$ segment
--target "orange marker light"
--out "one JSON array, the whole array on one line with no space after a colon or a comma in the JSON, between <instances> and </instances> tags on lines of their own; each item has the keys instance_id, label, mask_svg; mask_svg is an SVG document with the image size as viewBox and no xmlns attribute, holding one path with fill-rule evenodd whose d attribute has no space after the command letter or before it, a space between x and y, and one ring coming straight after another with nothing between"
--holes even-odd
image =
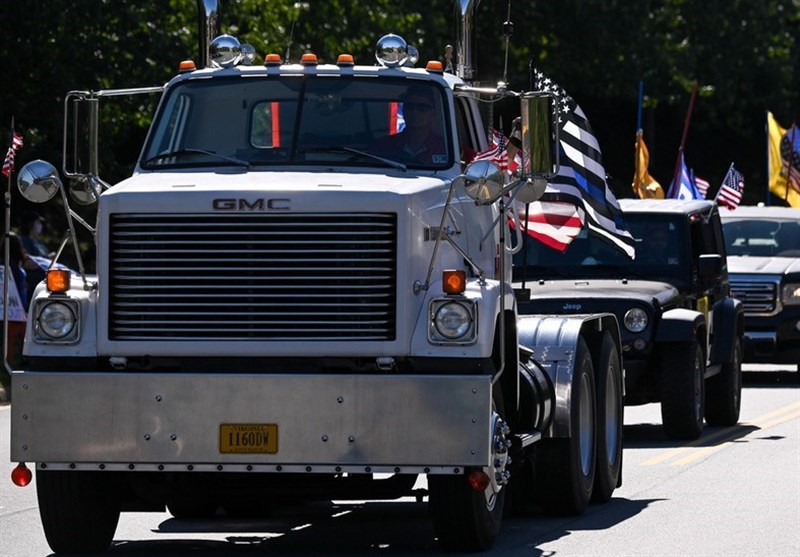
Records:
<instances>
[{"instance_id":1,"label":"orange marker light","mask_svg":"<svg viewBox=\"0 0 800 557\"><path fill-rule=\"evenodd\" d=\"M301 64L306 65L317 65L318 61L316 54L310 53L304 53L301 58Z\"/></svg>"},{"instance_id":2,"label":"orange marker light","mask_svg":"<svg viewBox=\"0 0 800 557\"><path fill-rule=\"evenodd\" d=\"M443 282L443 291L448 294L460 294L464 292L466 288L466 273L462 270L445 270L443 273L442 284Z\"/></svg>"},{"instance_id":3,"label":"orange marker light","mask_svg":"<svg viewBox=\"0 0 800 557\"><path fill-rule=\"evenodd\" d=\"M282 62L280 55L275 53L270 53L265 56L265 65L270 66L280 65Z\"/></svg>"},{"instance_id":4,"label":"orange marker light","mask_svg":"<svg viewBox=\"0 0 800 557\"><path fill-rule=\"evenodd\" d=\"M443 65L441 61L428 61L426 65L426 70L431 72L442 73L443 71Z\"/></svg>"},{"instance_id":5,"label":"orange marker light","mask_svg":"<svg viewBox=\"0 0 800 557\"><path fill-rule=\"evenodd\" d=\"M70 287L70 271L63 269L51 269L47 271L46 278L46 283L48 291L52 293L62 293L68 291Z\"/></svg>"},{"instance_id":6,"label":"orange marker light","mask_svg":"<svg viewBox=\"0 0 800 557\"><path fill-rule=\"evenodd\" d=\"M179 72L187 72L196 70L196 66L193 60L185 60L180 62L179 67Z\"/></svg>"},{"instance_id":7,"label":"orange marker light","mask_svg":"<svg viewBox=\"0 0 800 557\"><path fill-rule=\"evenodd\" d=\"M341 66L350 66L354 65L354 57L350 54L340 54L338 57L337 64Z\"/></svg>"}]
</instances>

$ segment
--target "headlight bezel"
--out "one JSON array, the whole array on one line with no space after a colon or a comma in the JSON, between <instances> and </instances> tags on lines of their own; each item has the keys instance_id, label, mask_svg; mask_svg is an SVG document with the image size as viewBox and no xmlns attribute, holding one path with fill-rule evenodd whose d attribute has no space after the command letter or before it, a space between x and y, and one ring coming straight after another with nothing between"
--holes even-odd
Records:
<instances>
[{"instance_id":1,"label":"headlight bezel","mask_svg":"<svg viewBox=\"0 0 800 557\"><path fill-rule=\"evenodd\" d=\"M31 314L32 318L32 329L34 341L40 344L59 344L64 345L77 343L80 339L81 320L80 315L80 303L76 300L59 296L36 300ZM66 321L70 323L68 330L60 335L54 333L52 328L48 333L48 326L43 323L48 310L57 311L67 317Z\"/></svg>"},{"instance_id":2,"label":"headlight bezel","mask_svg":"<svg viewBox=\"0 0 800 557\"><path fill-rule=\"evenodd\" d=\"M623 325L626 330L631 333L638 334L643 332L649 327L649 315L647 311L640 307L632 307L626 311L623 317Z\"/></svg>"},{"instance_id":3,"label":"headlight bezel","mask_svg":"<svg viewBox=\"0 0 800 557\"><path fill-rule=\"evenodd\" d=\"M780 301L785 306L789 306L800 305L800 282L787 282L781 286L780 293Z\"/></svg>"},{"instance_id":4,"label":"headlight bezel","mask_svg":"<svg viewBox=\"0 0 800 557\"><path fill-rule=\"evenodd\" d=\"M474 344L476 340L477 321L478 317L476 303L469 299L461 297L434 298L430 304L428 324L428 338L431 343L439 345L443 344L458 345ZM458 335L450 336L442 332L444 328L441 322L442 313L450 309L463 312L464 318L464 332Z\"/></svg>"}]
</instances>

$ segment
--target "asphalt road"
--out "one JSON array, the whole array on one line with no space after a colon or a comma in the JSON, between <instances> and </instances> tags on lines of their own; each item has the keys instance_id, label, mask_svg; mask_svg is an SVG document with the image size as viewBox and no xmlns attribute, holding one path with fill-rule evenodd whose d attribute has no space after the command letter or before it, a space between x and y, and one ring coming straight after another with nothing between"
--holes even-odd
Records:
<instances>
[{"instance_id":1,"label":"asphalt road","mask_svg":"<svg viewBox=\"0 0 800 557\"><path fill-rule=\"evenodd\" d=\"M740 424L727 428L706 428L702 439L689 443L670 442L661 435L659 406L626 407L623 485L608 504L591 507L582 517L535 517L506 519L499 539L487 556L670 556L675 555L800 556L800 385L795 374L775 373L770 366L758 366L758 373L746 373ZM424 502L411 499L388 502L338 502L311 504L283 509L266 519L247 521L222 518L211 521L176 520L166 513L123 513L109 556L146 557L217 557L231 555L269 555L273 557L389 555L395 557L440 555ZM39 557L51 555L40 526L34 485L22 489L11 484L8 450L9 406L0 407L0 555L7 557Z\"/></svg>"}]
</instances>

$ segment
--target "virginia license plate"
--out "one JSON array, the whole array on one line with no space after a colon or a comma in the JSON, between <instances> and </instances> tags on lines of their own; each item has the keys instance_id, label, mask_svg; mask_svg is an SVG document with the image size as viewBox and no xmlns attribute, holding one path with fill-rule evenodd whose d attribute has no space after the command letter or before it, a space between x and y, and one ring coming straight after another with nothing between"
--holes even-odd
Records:
<instances>
[{"instance_id":1,"label":"virginia license plate","mask_svg":"<svg viewBox=\"0 0 800 557\"><path fill-rule=\"evenodd\" d=\"M278 424L258 424L240 423L238 424L220 424L219 453L244 454L253 454L257 453L268 454L274 454L278 452Z\"/></svg>"}]
</instances>

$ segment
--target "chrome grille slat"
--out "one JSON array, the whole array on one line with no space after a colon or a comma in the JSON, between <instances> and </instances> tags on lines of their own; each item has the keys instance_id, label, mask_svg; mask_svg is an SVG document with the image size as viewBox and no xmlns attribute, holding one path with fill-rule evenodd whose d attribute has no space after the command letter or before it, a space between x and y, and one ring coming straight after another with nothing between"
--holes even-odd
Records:
<instances>
[{"instance_id":1,"label":"chrome grille slat","mask_svg":"<svg viewBox=\"0 0 800 557\"><path fill-rule=\"evenodd\" d=\"M742 301L745 313L764 315L770 315L775 314L778 310L777 304L778 282L770 282L761 280L731 280L730 283L731 292L734 297Z\"/></svg>"},{"instance_id":2,"label":"chrome grille slat","mask_svg":"<svg viewBox=\"0 0 800 557\"><path fill-rule=\"evenodd\" d=\"M111 216L109 319L108 337L113 340L394 340L396 332L396 215L381 213L320 214L228 213L224 214L123 214Z\"/></svg>"}]
</instances>

